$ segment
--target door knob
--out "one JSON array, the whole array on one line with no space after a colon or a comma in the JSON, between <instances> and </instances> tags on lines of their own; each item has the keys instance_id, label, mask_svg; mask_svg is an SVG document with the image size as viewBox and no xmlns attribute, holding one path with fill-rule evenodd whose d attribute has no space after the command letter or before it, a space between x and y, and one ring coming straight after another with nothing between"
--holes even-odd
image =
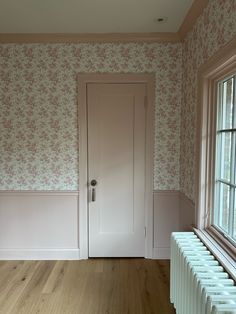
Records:
<instances>
[{"instance_id":1,"label":"door knob","mask_svg":"<svg viewBox=\"0 0 236 314\"><path fill-rule=\"evenodd\" d=\"M96 186L97 185L97 181L94 179L92 180L91 181L91 186Z\"/></svg>"}]
</instances>

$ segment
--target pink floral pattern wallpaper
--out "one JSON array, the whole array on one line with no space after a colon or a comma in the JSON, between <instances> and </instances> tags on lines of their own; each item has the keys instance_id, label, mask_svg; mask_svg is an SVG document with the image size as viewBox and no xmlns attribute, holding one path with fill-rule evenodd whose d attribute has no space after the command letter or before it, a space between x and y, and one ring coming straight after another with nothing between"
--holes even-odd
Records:
<instances>
[{"instance_id":1,"label":"pink floral pattern wallpaper","mask_svg":"<svg viewBox=\"0 0 236 314\"><path fill-rule=\"evenodd\" d=\"M205 62L209 58L221 47L233 38L236 34L236 0L209 0L209 2L203 13L198 19L192 30L189 33L186 38L183 45L183 97L181 117L181 130L180 177L180 187L182 192L194 202L195 180L195 164L196 160L195 151L196 114L197 98L197 74L199 66Z\"/></svg>"},{"instance_id":2,"label":"pink floral pattern wallpaper","mask_svg":"<svg viewBox=\"0 0 236 314\"><path fill-rule=\"evenodd\" d=\"M154 177L154 189L179 190L180 121L182 78L182 44L131 44L8 44L0 45L0 190L78 190L79 175L78 170L78 112L77 73L82 72L119 72L124 73L143 72L156 74L155 132Z\"/></svg>"}]
</instances>

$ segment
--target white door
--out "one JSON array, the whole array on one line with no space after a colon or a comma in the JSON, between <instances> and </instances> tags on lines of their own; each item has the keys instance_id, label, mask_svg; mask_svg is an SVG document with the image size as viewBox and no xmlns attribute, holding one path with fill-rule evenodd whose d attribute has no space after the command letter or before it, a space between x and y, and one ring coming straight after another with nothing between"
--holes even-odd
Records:
<instances>
[{"instance_id":1,"label":"white door","mask_svg":"<svg viewBox=\"0 0 236 314\"><path fill-rule=\"evenodd\" d=\"M145 102L146 88L145 84L91 84L87 84L88 126L88 163L89 193L89 257L143 257L145 245L145 216L144 212L145 182Z\"/></svg>"}]
</instances>

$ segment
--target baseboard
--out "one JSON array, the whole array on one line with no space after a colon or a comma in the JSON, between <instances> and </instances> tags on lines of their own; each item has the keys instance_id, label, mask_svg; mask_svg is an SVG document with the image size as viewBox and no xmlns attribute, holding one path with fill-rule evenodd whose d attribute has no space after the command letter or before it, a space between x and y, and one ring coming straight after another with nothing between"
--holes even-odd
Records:
<instances>
[{"instance_id":1,"label":"baseboard","mask_svg":"<svg viewBox=\"0 0 236 314\"><path fill-rule=\"evenodd\" d=\"M79 249L0 249L0 260L79 260L80 256Z\"/></svg>"},{"instance_id":2,"label":"baseboard","mask_svg":"<svg viewBox=\"0 0 236 314\"><path fill-rule=\"evenodd\" d=\"M170 248L168 247L164 247L166 248L154 248L153 251L153 259L170 259Z\"/></svg>"}]
</instances>

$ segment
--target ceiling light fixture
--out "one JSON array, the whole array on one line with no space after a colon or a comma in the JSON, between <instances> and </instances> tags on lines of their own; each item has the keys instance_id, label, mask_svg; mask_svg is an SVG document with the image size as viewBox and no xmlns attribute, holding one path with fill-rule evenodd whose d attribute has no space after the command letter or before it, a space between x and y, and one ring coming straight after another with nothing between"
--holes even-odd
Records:
<instances>
[{"instance_id":1,"label":"ceiling light fixture","mask_svg":"<svg viewBox=\"0 0 236 314\"><path fill-rule=\"evenodd\" d=\"M164 23L166 23L168 19L168 17L166 17L160 16L162 17L158 17L154 19L154 22L159 24Z\"/></svg>"}]
</instances>

